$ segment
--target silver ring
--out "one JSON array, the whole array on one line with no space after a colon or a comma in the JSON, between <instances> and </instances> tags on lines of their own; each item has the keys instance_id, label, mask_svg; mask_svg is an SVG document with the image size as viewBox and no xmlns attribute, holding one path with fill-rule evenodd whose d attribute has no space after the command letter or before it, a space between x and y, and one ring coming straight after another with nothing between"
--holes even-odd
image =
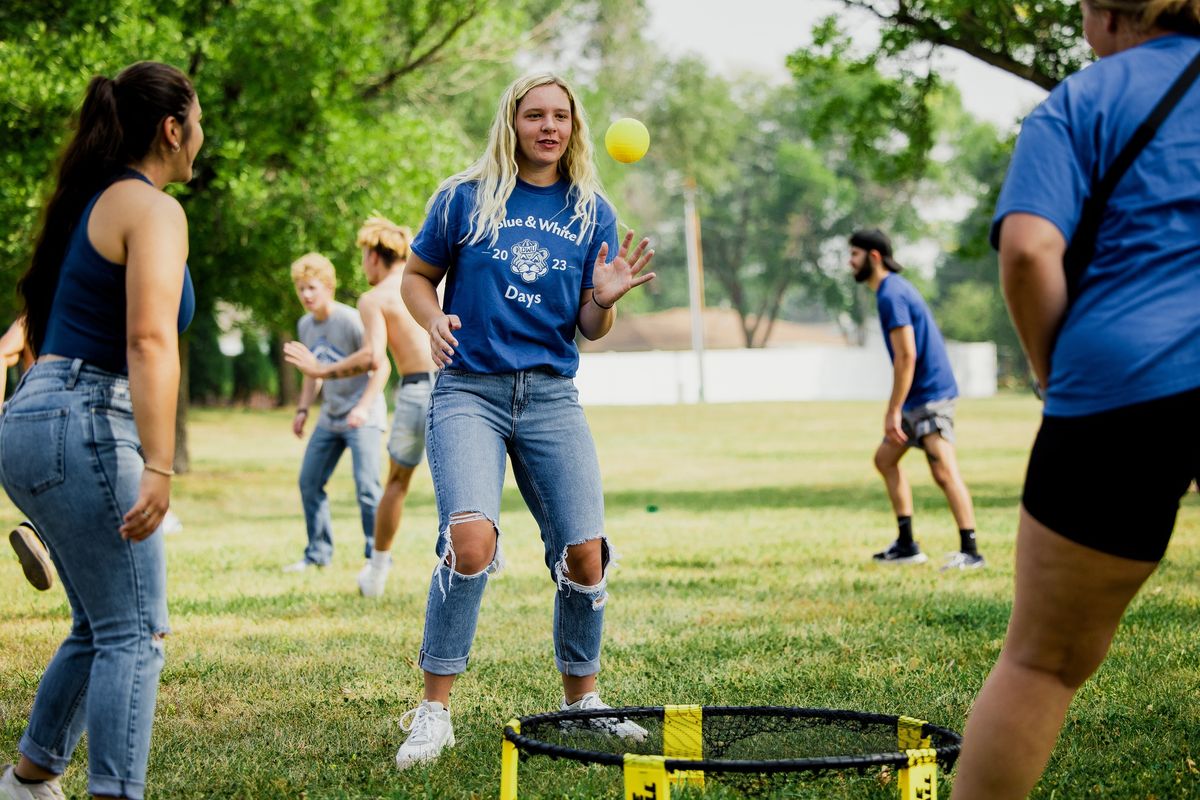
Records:
<instances>
[{"instance_id":1,"label":"silver ring","mask_svg":"<svg viewBox=\"0 0 1200 800\"><path fill-rule=\"evenodd\" d=\"M147 510L143 510L140 515L144 517L145 518L150 518L151 516L151 511Z\"/></svg>"}]
</instances>

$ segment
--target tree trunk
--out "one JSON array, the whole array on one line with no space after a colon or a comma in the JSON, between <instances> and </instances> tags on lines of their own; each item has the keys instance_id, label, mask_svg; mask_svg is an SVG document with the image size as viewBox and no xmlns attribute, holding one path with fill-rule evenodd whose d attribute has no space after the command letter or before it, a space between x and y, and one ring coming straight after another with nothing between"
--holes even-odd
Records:
<instances>
[{"instance_id":1,"label":"tree trunk","mask_svg":"<svg viewBox=\"0 0 1200 800\"><path fill-rule=\"evenodd\" d=\"M293 406L298 402L299 394L299 385L296 369L285 361L283 350L283 342L289 339L290 335L286 333L272 332L270 336L270 349L272 359L276 366L278 377L278 389L277 402L282 407Z\"/></svg>"},{"instance_id":2,"label":"tree trunk","mask_svg":"<svg viewBox=\"0 0 1200 800\"><path fill-rule=\"evenodd\" d=\"M185 335L180 337L179 344L180 375L175 426L175 452L173 468L179 474L187 473L190 469L190 459L187 432L187 417L189 402L189 338Z\"/></svg>"}]
</instances>

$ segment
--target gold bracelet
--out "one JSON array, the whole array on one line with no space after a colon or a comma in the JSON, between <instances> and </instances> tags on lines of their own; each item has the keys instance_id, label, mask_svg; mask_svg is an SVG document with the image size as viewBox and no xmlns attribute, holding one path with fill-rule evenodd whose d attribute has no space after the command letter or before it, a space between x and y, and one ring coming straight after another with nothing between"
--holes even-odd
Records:
<instances>
[{"instance_id":1,"label":"gold bracelet","mask_svg":"<svg viewBox=\"0 0 1200 800\"><path fill-rule=\"evenodd\" d=\"M148 463L144 463L144 470L168 477L174 476L177 473L172 469L163 469L152 466Z\"/></svg>"}]
</instances>

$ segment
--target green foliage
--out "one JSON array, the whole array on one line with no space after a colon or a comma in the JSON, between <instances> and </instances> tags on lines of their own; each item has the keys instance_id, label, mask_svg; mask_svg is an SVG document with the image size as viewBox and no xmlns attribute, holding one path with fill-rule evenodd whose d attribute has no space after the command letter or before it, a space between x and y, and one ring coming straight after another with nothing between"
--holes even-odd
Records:
<instances>
[{"instance_id":1,"label":"green foliage","mask_svg":"<svg viewBox=\"0 0 1200 800\"><path fill-rule=\"evenodd\" d=\"M251 310L258 324L290 331L296 315L287 265L306 250L319 250L332 257L348 298L364 287L353 236L362 219L377 212L418 228L426 201L440 179L465 165L475 149L465 137L460 110L479 105L464 93L479 80L509 79L513 54L528 41L533 15L546 14L548 2L493 4L452 0L242 0L237 3L106 0L100 3L22 3L0 13L0 74L6 75L4 103L0 103L0 225L0 315L15 314L14 286L25 265L54 156L68 135L68 123L92 74L112 75L134 60L149 59L175 64L191 74L203 109L206 138L191 184L175 188L189 214L192 273L206 308L224 299Z\"/></svg>"},{"instance_id":2,"label":"green foliage","mask_svg":"<svg viewBox=\"0 0 1200 800\"><path fill-rule=\"evenodd\" d=\"M211 309L198 309L188 332L189 340L189 400L194 403L211 403L228 396L232 388L232 366L229 358L225 357L219 349L218 338L220 332Z\"/></svg>"},{"instance_id":3,"label":"green foliage","mask_svg":"<svg viewBox=\"0 0 1200 800\"><path fill-rule=\"evenodd\" d=\"M1083 41L1079 4L1073 0L1032 0L1014 3L1003 0L978 0L967 3L960 0L842 0L847 6L871 10L884 24L879 52L889 57L915 59L927 56L931 47L942 46L961 50L989 64L1049 89L1087 62L1090 52Z\"/></svg>"}]
</instances>

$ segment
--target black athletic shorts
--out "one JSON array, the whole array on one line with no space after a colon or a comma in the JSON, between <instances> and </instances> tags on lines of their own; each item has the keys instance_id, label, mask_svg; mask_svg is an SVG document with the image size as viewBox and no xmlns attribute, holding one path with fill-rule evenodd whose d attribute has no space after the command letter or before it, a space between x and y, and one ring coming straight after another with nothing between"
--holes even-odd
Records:
<instances>
[{"instance_id":1,"label":"black athletic shorts","mask_svg":"<svg viewBox=\"0 0 1200 800\"><path fill-rule=\"evenodd\" d=\"M1030 457L1022 501L1026 510L1043 525L1075 542L1109 554L1142 561L1158 562L1165 552L1175 524L1181 499L1193 481L1200 479L1200 389L1083 417L1044 417Z\"/></svg>"}]
</instances>

